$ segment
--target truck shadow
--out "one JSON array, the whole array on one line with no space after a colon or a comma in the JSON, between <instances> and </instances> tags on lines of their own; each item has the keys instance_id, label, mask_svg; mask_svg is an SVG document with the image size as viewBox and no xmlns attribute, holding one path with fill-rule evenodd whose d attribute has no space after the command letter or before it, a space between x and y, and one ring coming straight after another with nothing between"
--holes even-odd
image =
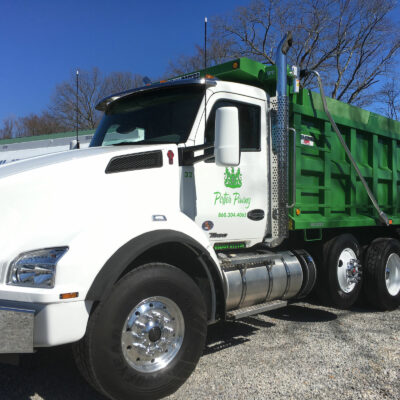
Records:
<instances>
[{"instance_id":1,"label":"truck shadow","mask_svg":"<svg viewBox=\"0 0 400 400\"><path fill-rule=\"evenodd\" d=\"M99 394L93 389L89 385L81 376L76 367L73 359L71 347L69 345L46 349L42 349L34 354L22 356L18 366L4 364L0 364L0 399L3 400L72 400L105 400L105 397Z\"/></svg>"},{"instance_id":2,"label":"truck shadow","mask_svg":"<svg viewBox=\"0 0 400 400\"><path fill-rule=\"evenodd\" d=\"M243 343L249 341L251 336L261 329L268 329L275 326L273 319L307 323L324 322L329 322L337 319L338 315L332 312L300 305L289 305L287 307L261 314L271 319L270 321L266 321L255 316L248 317L235 322L229 321L222 321L208 328L208 332L206 346L203 355L211 354Z\"/></svg>"},{"instance_id":3,"label":"truck shadow","mask_svg":"<svg viewBox=\"0 0 400 400\"><path fill-rule=\"evenodd\" d=\"M82 400L102 400L106 399L89 386L79 373L74 362L70 345L46 349L42 349L35 354L22 356L18 366L14 366L0 363L0 400L6 400ZM205 349L203 355L206 356L249 341L260 330L274 329L275 325L274 320L283 320L301 322L328 322L337 318L336 313L300 305L291 305L285 308L269 312L256 316L248 317L235 322L223 321L209 327Z\"/></svg>"},{"instance_id":4,"label":"truck shadow","mask_svg":"<svg viewBox=\"0 0 400 400\"><path fill-rule=\"evenodd\" d=\"M209 327L207 337L206 346L203 352L203 356L210 354L241 344L250 340L249 336L253 335L261 328L271 328L276 324L260 320L254 317L248 317L235 322L231 321L222 321Z\"/></svg>"},{"instance_id":5,"label":"truck shadow","mask_svg":"<svg viewBox=\"0 0 400 400\"><path fill-rule=\"evenodd\" d=\"M320 322L327 322L332 321L338 318L338 315L333 312L320 309L312 308L300 305L289 305L287 307L269 312L265 314L270 317L276 319L297 322L311 323Z\"/></svg>"}]
</instances>

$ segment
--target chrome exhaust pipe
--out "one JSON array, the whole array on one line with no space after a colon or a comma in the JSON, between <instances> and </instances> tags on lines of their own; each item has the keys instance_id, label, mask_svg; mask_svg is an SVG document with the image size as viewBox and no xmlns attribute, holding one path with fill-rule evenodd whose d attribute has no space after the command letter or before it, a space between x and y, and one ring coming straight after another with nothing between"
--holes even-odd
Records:
<instances>
[{"instance_id":1,"label":"chrome exhaust pipe","mask_svg":"<svg viewBox=\"0 0 400 400\"><path fill-rule=\"evenodd\" d=\"M289 116L289 105L287 93L287 53L292 45L292 35L289 31L281 41L277 49L276 56L277 85L276 86L276 98L271 99L272 113L271 112L272 124L272 161L273 165L272 182L272 220L272 240L268 241L270 247L278 246L288 235L288 156Z\"/></svg>"},{"instance_id":2,"label":"chrome exhaust pipe","mask_svg":"<svg viewBox=\"0 0 400 400\"><path fill-rule=\"evenodd\" d=\"M277 69L277 87L276 91L278 97L283 96L287 96L287 53L292 45L293 42L292 33L288 32L281 41L277 49L276 57L275 61Z\"/></svg>"}]
</instances>

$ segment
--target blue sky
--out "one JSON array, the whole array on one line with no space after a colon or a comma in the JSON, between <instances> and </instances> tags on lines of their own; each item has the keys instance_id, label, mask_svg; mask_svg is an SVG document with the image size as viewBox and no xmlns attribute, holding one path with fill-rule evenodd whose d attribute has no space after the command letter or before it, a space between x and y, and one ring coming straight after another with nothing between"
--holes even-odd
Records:
<instances>
[{"instance_id":1,"label":"blue sky","mask_svg":"<svg viewBox=\"0 0 400 400\"><path fill-rule=\"evenodd\" d=\"M97 65L104 74L113 71L130 71L154 78L161 76L165 71L170 60L182 54L192 54L195 43L203 43L204 31L204 16L210 17L230 11L237 6L249 4L247 0L204 0L200 2L188 1L157 1L115 0L111 1L73 0L0 0L0 87L1 91L0 104L0 124L5 117L13 115L17 117L40 112L48 105L55 86L70 77L70 73L77 68L88 69Z\"/></svg>"},{"instance_id":2,"label":"blue sky","mask_svg":"<svg viewBox=\"0 0 400 400\"><path fill-rule=\"evenodd\" d=\"M71 74L76 68L87 69L97 66L104 73L115 71L130 71L156 79L163 75L170 61L183 54L189 55L193 54L195 43L203 44L204 32L204 18L227 13L240 5L247 5L251 0L204 0L199 2L178 0L160 1L115 0L111 1L97 0L0 0L0 127L4 118L11 116L19 117L43 111L50 102L51 96L57 84L69 79Z\"/></svg>"}]
</instances>

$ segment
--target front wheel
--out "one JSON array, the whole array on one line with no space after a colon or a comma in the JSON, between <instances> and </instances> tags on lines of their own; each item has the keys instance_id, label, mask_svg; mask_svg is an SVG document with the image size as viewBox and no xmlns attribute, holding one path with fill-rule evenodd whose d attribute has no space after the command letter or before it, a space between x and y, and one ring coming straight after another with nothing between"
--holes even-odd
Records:
<instances>
[{"instance_id":1,"label":"front wheel","mask_svg":"<svg viewBox=\"0 0 400 400\"><path fill-rule=\"evenodd\" d=\"M201 355L204 346L206 334L206 309L202 295L197 285L187 274L168 264L155 263L142 266L123 277L115 286L109 298L97 307L90 319L85 338L75 346L75 354L78 366L83 374L96 389L114 400L151 399L161 398L174 392L182 385L194 369Z\"/></svg>"}]
</instances>

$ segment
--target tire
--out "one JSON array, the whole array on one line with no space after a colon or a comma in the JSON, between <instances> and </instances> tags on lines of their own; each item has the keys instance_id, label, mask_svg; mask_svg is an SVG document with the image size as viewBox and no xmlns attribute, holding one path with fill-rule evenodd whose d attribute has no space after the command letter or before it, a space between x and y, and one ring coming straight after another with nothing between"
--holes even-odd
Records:
<instances>
[{"instance_id":1,"label":"tire","mask_svg":"<svg viewBox=\"0 0 400 400\"><path fill-rule=\"evenodd\" d=\"M400 304L400 244L398 240L387 238L381 238L373 241L367 250L366 257L366 261L364 271L364 295L370 305L378 309L383 311L396 309Z\"/></svg>"},{"instance_id":2,"label":"tire","mask_svg":"<svg viewBox=\"0 0 400 400\"><path fill-rule=\"evenodd\" d=\"M315 263L313 259L308 252L302 249L300 250L291 250L296 256L300 262L303 274L303 282L301 287L298 293L295 297L295 299L299 299L306 298L312 291L315 285L317 278L317 271Z\"/></svg>"},{"instance_id":3,"label":"tire","mask_svg":"<svg viewBox=\"0 0 400 400\"><path fill-rule=\"evenodd\" d=\"M98 306L90 317L85 337L74 346L75 359L82 374L97 390L114 400L151 399L158 399L175 392L185 381L195 368L204 348L207 327L206 318L206 308L202 294L193 280L182 271L170 265L161 263L154 263L140 266L120 279L116 284L110 296Z\"/></svg>"},{"instance_id":4,"label":"tire","mask_svg":"<svg viewBox=\"0 0 400 400\"><path fill-rule=\"evenodd\" d=\"M323 245L320 252L318 270L317 296L325 303L341 309L348 309L356 302L359 296L362 287L360 268L360 247L355 237L350 234L343 234L330 240Z\"/></svg>"}]
</instances>

